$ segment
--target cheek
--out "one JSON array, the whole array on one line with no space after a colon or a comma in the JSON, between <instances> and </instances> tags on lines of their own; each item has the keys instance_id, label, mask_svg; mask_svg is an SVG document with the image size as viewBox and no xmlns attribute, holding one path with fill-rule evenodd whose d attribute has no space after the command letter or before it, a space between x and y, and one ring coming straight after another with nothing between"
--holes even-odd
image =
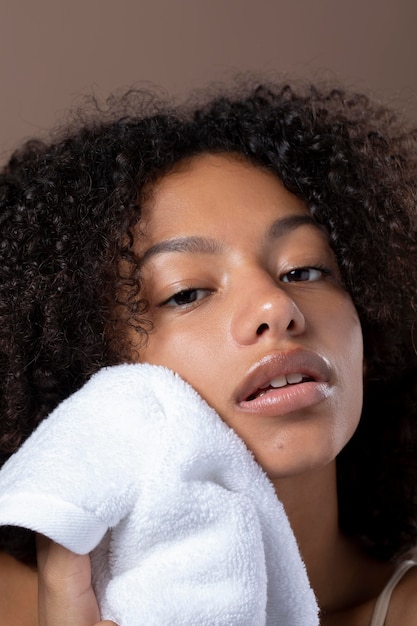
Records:
<instances>
[{"instance_id":1,"label":"cheek","mask_svg":"<svg viewBox=\"0 0 417 626\"><path fill-rule=\"evenodd\" d=\"M167 367L178 374L196 390L205 400L212 407L225 419L227 411L225 407L229 393L228 384L233 371L233 352L227 344L227 339L224 328L221 323L215 326L205 327L204 323L199 323L195 328L190 324L180 327L176 324L174 329L162 329L149 338L149 342L147 348L141 352L141 361Z\"/></svg>"},{"instance_id":2,"label":"cheek","mask_svg":"<svg viewBox=\"0 0 417 626\"><path fill-rule=\"evenodd\" d=\"M342 437L348 440L353 434L358 424L362 410L363 398L363 339L361 327L356 311L353 309L352 314L345 319L345 323L340 325L339 334L339 342L340 346L338 353L340 380L340 394L338 398L338 405L334 410L344 418L338 422Z\"/></svg>"},{"instance_id":3,"label":"cheek","mask_svg":"<svg viewBox=\"0 0 417 626\"><path fill-rule=\"evenodd\" d=\"M363 377L364 363L363 337L361 325L355 309L354 308L352 313L348 318L347 322L340 330L340 340L342 344L343 356L346 368L346 379L352 381L353 390L359 394L360 400L362 400Z\"/></svg>"},{"instance_id":4,"label":"cheek","mask_svg":"<svg viewBox=\"0 0 417 626\"><path fill-rule=\"evenodd\" d=\"M324 338L328 337L327 343L330 359L332 355L341 370L346 370L344 376L353 382L362 379L363 369L363 338L361 324L356 310L349 296L344 292L328 306L324 308L322 320L322 328L326 329Z\"/></svg>"},{"instance_id":5,"label":"cheek","mask_svg":"<svg viewBox=\"0 0 417 626\"><path fill-rule=\"evenodd\" d=\"M141 361L164 366L174 371L195 388L204 397L208 397L203 383L212 379L215 372L220 372L219 363L216 359L216 353L218 359L218 345L213 338L213 334L206 332L200 326L195 329L190 327L181 329L175 328L168 330L162 328L149 337L148 344L141 352ZM214 344L216 344L216 350L214 350Z\"/></svg>"}]
</instances>

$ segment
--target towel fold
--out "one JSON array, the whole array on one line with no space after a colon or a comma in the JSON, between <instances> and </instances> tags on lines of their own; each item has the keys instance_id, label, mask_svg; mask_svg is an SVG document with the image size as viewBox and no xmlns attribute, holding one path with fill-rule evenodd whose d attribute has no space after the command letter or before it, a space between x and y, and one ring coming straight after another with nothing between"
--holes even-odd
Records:
<instances>
[{"instance_id":1,"label":"towel fold","mask_svg":"<svg viewBox=\"0 0 417 626\"><path fill-rule=\"evenodd\" d=\"M272 485L238 436L218 416L189 385L165 368L144 364L108 367L97 373L83 388L59 405L3 467L0 473L0 524L23 526L44 534L77 553L92 552L93 579L103 619L113 620L121 626L263 626L318 626L317 606L289 523Z\"/></svg>"}]
</instances>

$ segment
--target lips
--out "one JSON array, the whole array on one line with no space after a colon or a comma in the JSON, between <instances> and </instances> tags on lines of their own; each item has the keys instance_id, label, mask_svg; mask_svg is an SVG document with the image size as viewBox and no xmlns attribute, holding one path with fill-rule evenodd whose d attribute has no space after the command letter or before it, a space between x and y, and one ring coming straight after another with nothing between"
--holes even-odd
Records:
<instances>
[{"instance_id":1,"label":"lips","mask_svg":"<svg viewBox=\"0 0 417 626\"><path fill-rule=\"evenodd\" d=\"M316 403L328 395L331 377L331 368L327 361L317 353L305 350L298 349L288 352L278 352L264 357L250 369L236 393L236 400L241 409L248 411L261 411L266 410L270 413L274 411L274 407L279 414Z\"/></svg>"}]
</instances>

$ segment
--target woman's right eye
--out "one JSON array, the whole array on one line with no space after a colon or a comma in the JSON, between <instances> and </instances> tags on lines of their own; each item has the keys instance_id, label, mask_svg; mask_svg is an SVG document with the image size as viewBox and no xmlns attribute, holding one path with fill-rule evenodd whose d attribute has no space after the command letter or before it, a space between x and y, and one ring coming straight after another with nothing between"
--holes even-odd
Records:
<instances>
[{"instance_id":1,"label":"woman's right eye","mask_svg":"<svg viewBox=\"0 0 417 626\"><path fill-rule=\"evenodd\" d=\"M212 291L208 289L198 288L190 288L179 291L166 300L162 302L160 306L165 307L185 307L194 303L204 298L208 294Z\"/></svg>"}]
</instances>

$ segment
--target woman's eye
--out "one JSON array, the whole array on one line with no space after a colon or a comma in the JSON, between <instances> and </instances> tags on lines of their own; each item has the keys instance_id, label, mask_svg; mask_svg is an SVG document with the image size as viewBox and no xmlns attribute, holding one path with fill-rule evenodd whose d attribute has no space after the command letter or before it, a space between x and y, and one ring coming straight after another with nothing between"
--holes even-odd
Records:
<instances>
[{"instance_id":1,"label":"woman's eye","mask_svg":"<svg viewBox=\"0 0 417 626\"><path fill-rule=\"evenodd\" d=\"M324 275L328 275L329 271L323 268L313 267L303 267L294 269L284 274L281 279L283 283L298 282L314 282L320 280Z\"/></svg>"},{"instance_id":2,"label":"woman's eye","mask_svg":"<svg viewBox=\"0 0 417 626\"><path fill-rule=\"evenodd\" d=\"M207 294L212 292L210 290L201 288L191 288L182 290L176 293L168 299L161 303L161 306L176 307L186 306L204 298Z\"/></svg>"}]
</instances>

